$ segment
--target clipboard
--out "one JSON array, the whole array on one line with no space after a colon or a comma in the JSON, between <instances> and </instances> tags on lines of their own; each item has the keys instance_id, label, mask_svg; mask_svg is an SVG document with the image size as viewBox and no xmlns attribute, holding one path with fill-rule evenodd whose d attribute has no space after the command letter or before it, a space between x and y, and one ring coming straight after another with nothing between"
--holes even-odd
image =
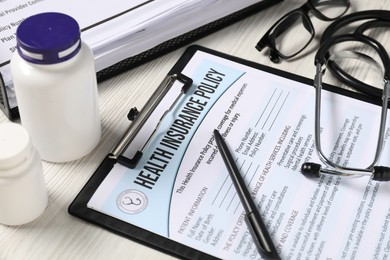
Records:
<instances>
[{"instance_id":1,"label":"clipboard","mask_svg":"<svg viewBox=\"0 0 390 260\"><path fill-rule=\"evenodd\" d=\"M229 60L239 64L242 64L250 68L263 71L271 76L278 76L312 86L313 80L248 61L196 45L189 47L171 70L144 107L139 111L135 108L131 109L128 116L131 123L120 141L116 146L106 157L92 176L68 208L68 212L72 215L86 221L94 224L115 233L176 257L187 259L218 259L217 257L184 244L175 241L145 229L93 209L87 206L93 195L116 164L120 164L129 169L134 168L142 157L144 149L155 137L156 131L162 119L166 116L167 112L173 110L187 93L190 89L194 87L192 79L181 73L186 65L194 56L198 52L204 52L220 58L223 60ZM327 85L326 84L325 89L347 96L351 96L365 102L380 103L359 94ZM131 153L125 152L129 150L129 145L134 146ZM141 132L144 138L139 138Z\"/></svg>"},{"instance_id":2,"label":"clipboard","mask_svg":"<svg viewBox=\"0 0 390 260\"><path fill-rule=\"evenodd\" d=\"M156 111L165 111L172 108L192 85L192 80L184 75L180 73L180 67L191 57L190 50L176 65L168 74L144 106L140 112L136 107L130 109L128 116L131 123L122 138L112 151L105 158L93 175L68 208L68 212L72 215L107 229L113 232L136 241L140 243L174 256L187 259L219 259L202 252L176 242L172 241L133 225L129 224L93 210L86 206L89 199L106 176L111 170L115 163L119 163L129 168L133 168L143 155L142 151L152 137L155 128L142 129L149 132L146 134L149 138L142 140L135 140L138 134L152 116L156 128L164 113L152 114ZM139 149L134 149L132 154L124 156L123 153L126 148L131 142L137 143ZM170 104L166 104L161 110L161 104L168 94L170 95L170 101L175 100ZM179 82L183 85L175 90L178 92L170 93L173 91L172 87L175 82ZM194 47L193 51L198 48Z\"/></svg>"}]
</instances>

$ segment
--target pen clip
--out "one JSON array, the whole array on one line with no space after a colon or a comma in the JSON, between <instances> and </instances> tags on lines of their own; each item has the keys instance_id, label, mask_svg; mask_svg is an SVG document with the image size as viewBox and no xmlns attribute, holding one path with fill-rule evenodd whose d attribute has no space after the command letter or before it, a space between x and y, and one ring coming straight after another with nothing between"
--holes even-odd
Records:
<instances>
[{"instance_id":1,"label":"pen clip","mask_svg":"<svg viewBox=\"0 0 390 260\"><path fill-rule=\"evenodd\" d=\"M122 138L109 155L109 158L114 159L121 164L129 168L135 168L142 156L145 148L149 143L155 133L157 128L167 112L165 111L158 122L150 136L143 141L142 149L137 149L133 155L129 156L123 154L129 147L139 133L142 128L167 94L169 92L176 81L183 83L180 91L173 103L169 107L168 111L177 103L181 96L186 93L188 89L192 86L192 79L182 74L173 74L171 75L167 75L145 105L143 109L139 111L135 108L131 109L128 115L128 117L132 122L125 132Z\"/></svg>"}]
</instances>

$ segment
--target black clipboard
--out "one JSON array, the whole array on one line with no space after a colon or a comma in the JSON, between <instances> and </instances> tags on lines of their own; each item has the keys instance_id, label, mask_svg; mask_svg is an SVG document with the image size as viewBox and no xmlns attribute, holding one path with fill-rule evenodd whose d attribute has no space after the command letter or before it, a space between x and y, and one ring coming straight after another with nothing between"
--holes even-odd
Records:
<instances>
[{"instance_id":1,"label":"black clipboard","mask_svg":"<svg viewBox=\"0 0 390 260\"><path fill-rule=\"evenodd\" d=\"M187 259L219 259L210 255L174 241L104 214L87 207L88 202L104 179L109 173L117 162L130 168L134 166L142 155L142 146L131 156L123 156L122 152L134 138L159 104L162 99L170 89L175 81L180 81L183 85L178 96L185 94L187 89L191 86L193 80L180 73L198 50L243 64L247 66L267 72L272 74L290 79L312 86L313 80L273 68L232 56L200 46L194 45L189 47L178 61L169 72L168 75L160 85L143 109L139 111L135 108L131 109L129 114L129 118L132 122L121 140L111 153L109 153L89 180L68 208L68 212L72 215L86 221L104 228L110 231L145 245L176 257ZM358 94L350 91L325 84L323 88L337 93L372 103L380 104L380 101L376 101L366 96ZM144 140L143 145L147 144L148 140ZM149 133L153 137L153 130Z\"/></svg>"}]
</instances>

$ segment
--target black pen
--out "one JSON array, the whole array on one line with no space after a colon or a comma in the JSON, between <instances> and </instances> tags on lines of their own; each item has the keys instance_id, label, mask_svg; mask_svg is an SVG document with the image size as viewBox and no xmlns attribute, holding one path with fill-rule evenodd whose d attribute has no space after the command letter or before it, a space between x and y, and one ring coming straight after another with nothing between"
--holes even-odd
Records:
<instances>
[{"instance_id":1,"label":"black pen","mask_svg":"<svg viewBox=\"0 0 390 260\"><path fill-rule=\"evenodd\" d=\"M245 210L246 214L245 220L254 242L259 252L263 258L270 259L280 259L275 247L264 223L261 218L260 214L249 192L230 152L223 138L218 130L214 130L214 134L216 142L222 157L230 175L233 183L239 196Z\"/></svg>"}]
</instances>

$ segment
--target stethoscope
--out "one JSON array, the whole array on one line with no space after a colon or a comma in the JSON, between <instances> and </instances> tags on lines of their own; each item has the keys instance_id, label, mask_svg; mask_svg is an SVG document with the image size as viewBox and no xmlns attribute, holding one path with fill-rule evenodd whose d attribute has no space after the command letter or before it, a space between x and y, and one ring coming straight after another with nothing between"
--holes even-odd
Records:
<instances>
[{"instance_id":1,"label":"stethoscope","mask_svg":"<svg viewBox=\"0 0 390 260\"><path fill-rule=\"evenodd\" d=\"M386 50L379 42L372 38L362 33L369 28L380 26L388 26L390 19L390 11L379 11L367 11L351 14L339 19L330 25L325 31L321 39L321 45L315 56L316 74L314 81L314 86L316 91L315 100L315 145L319 158L325 167L317 163L309 162L302 164L301 173L309 177L319 177L323 174L344 177L358 177L367 176L377 181L390 181L390 167L381 166L377 166L383 147L388 105L390 97L390 59ZM325 66L341 81L371 97L382 96L382 106L379 133L377 142L377 146L373 162L366 168L355 168L342 166L330 160L323 151L321 145L321 125L320 127L322 78ZM351 41L363 43L369 46L378 53L384 69L384 87L383 91L362 82L351 76L340 68L336 63L329 60L330 55L329 50L337 44ZM365 23L357 28L355 32L351 34L344 34L333 36L333 34L341 28L351 23L369 19L374 20Z\"/></svg>"}]
</instances>

